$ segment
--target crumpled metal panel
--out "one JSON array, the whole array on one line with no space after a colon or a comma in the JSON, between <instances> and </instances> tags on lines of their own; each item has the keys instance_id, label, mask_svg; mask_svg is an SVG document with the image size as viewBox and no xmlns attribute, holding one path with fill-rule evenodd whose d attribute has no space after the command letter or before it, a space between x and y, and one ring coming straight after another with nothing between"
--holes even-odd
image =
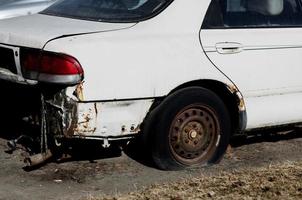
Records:
<instances>
[{"instance_id":1,"label":"crumpled metal panel","mask_svg":"<svg viewBox=\"0 0 302 200\"><path fill-rule=\"evenodd\" d=\"M82 90L78 90L80 85L74 88L73 96L67 96L67 90L63 90L55 95L53 99L47 101L47 119L50 132L57 136L72 137L77 136L75 137L114 138L123 137L136 134L140 131L140 125L143 121L149 111L150 108L153 103L153 99L130 100L122 101L92 102L79 101Z\"/></svg>"}]
</instances>

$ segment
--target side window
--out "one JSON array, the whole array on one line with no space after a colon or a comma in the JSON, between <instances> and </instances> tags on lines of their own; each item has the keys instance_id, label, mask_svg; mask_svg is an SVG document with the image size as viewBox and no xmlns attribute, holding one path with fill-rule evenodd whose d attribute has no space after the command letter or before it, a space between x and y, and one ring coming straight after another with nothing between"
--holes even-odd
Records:
<instances>
[{"instance_id":1,"label":"side window","mask_svg":"<svg viewBox=\"0 0 302 200\"><path fill-rule=\"evenodd\" d=\"M298 26L302 26L302 19L301 0L212 0L203 23L203 28L238 28L275 27L283 27Z\"/></svg>"}]
</instances>

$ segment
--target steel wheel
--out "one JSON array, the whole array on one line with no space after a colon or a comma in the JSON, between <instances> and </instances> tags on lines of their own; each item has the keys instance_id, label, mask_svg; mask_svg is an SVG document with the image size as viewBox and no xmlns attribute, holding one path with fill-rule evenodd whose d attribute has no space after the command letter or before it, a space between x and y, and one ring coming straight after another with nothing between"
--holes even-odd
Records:
<instances>
[{"instance_id":1,"label":"steel wheel","mask_svg":"<svg viewBox=\"0 0 302 200\"><path fill-rule=\"evenodd\" d=\"M178 161L184 164L189 165L193 165L199 163L203 163L209 159L214 153L217 141L219 138L220 129L219 125L218 120L213 110L206 106L195 104L187 107L182 110L177 114L172 122L171 127L169 133L169 143L172 153Z\"/></svg>"},{"instance_id":2,"label":"steel wheel","mask_svg":"<svg viewBox=\"0 0 302 200\"><path fill-rule=\"evenodd\" d=\"M152 148L152 156L155 163L159 168L167 170L176 170L195 165L207 164L211 164L219 162L226 150L229 141L231 128L230 127L230 116L227 109L221 99L213 92L204 88L198 87L191 87L179 90L167 97L153 114L153 118L157 119Z\"/></svg>"}]
</instances>

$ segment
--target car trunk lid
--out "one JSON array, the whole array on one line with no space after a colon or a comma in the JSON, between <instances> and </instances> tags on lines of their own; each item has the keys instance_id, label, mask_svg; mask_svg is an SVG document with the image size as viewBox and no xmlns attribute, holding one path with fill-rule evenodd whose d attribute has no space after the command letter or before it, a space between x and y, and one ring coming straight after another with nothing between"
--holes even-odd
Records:
<instances>
[{"instance_id":1,"label":"car trunk lid","mask_svg":"<svg viewBox=\"0 0 302 200\"><path fill-rule=\"evenodd\" d=\"M2 20L0 22L0 44L5 44L15 46L26 47L33 48L42 49L47 42L54 39L68 36L86 34L100 32L105 32L129 28L135 24L133 23L108 23L82 20L67 18L45 15L39 14L28 16Z\"/></svg>"}]
</instances>

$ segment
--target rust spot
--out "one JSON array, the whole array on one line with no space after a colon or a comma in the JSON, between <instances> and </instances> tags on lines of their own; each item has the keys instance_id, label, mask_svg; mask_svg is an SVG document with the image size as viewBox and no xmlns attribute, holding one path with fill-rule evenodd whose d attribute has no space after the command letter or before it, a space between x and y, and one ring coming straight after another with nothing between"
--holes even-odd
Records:
<instances>
[{"instance_id":1,"label":"rust spot","mask_svg":"<svg viewBox=\"0 0 302 200\"><path fill-rule=\"evenodd\" d=\"M91 120L91 118L88 113L84 118L87 123Z\"/></svg>"},{"instance_id":2,"label":"rust spot","mask_svg":"<svg viewBox=\"0 0 302 200\"><path fill-rule=\"evenodd\" d=\"M228 90L232 92L230 93L234 93L238 92L238 90L236 86L234 85L228 85L227 88L230 89Z\"/></svg>"},{"instance_id":3,"label":"rust spot","mask_svg":"<svg viewBox=\"0 0 302 200\"><path fill-rule=\"evenodd\" d=\"M140 130L140 125L135 126L135 124L132 124L130 130L130 132L135 133L139 132Z\"/></svg>"},{"instance_id":4,"label":"rust spot","mask_svg":"<svg viewBox=\"0 0 302 200\"><path fill-rule=\"evenodd\" d=\"M83 82L82 82L76 86L76 90L75 90L74 94L80 101L84 101L83 86Z\"/></svg>"},{"instance_id":5,"label":"rust spot","mask_svg":"<svg viewBox=\"0 0 302 200\"><path fill-rule=\"evenodd\" d=\"M92 119L92 118L89 113L85 114L82 114L83 120L83 121L77 123L77 125L74 129L74 133L75 132L78 134L83 134L83 137L85 133L94 133L96 131L96 127L92 128L89 124ZM90 110L91 112L91 109Z\"/></svg>"},{"instance_id":6,"label":"rust spot","mask_svg":"<svg viewBox=\"0 0 302 200\"><path fill-rule=\"evenodd\" d=\"M235 85L228 85L227 87L231 93L237 96L238 100L238 107L240 111L245 111L245 103L243 97L238 89Z\"/></svg>"},{"instance_id":7,"label":"rust spot","mask_svg":"<svg viewBox=\"0 0 302 200\"><path fill-rule=\"evenodd\" d=\"M245 109L245 104L243 98L240 98L240 100L239 107L240 111L244 111Z\"/></svg>"}]
</instances>

